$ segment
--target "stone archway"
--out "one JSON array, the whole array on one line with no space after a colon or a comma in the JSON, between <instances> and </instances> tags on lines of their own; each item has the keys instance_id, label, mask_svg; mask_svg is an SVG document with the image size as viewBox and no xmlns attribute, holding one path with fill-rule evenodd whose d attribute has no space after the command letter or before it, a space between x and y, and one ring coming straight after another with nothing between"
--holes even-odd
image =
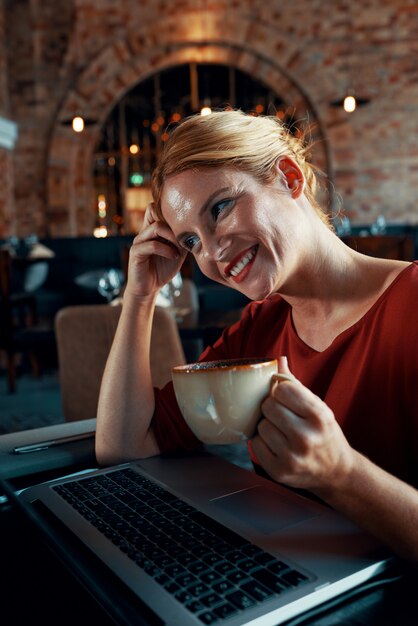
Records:
<instances>
[{"instance_id":1,"label":"stone archway","mask_svg":"<svg viewBox=\"0 0 418 626\"><path fill-rule=\"evenodd\" d=\"M114 104L135 85L154 73L175 65L193 62L231 65L253 76L267 85L295 109L295 116L309 114L310 119L316 126L316 147L313 156L315 164L326 173L328 179L333 179L326 139L317 115L307 96L295 80L261 50L245 46L242 41L215 42L202 44L175 42L169 46L144 39L144 34L136 33L123 40L117 40L89 65L79 77L75 87L67 96L57 118L48 152L47 177L47 199L46 218L50 236L92 235L94 212L92 169L93 151L100 135L101 128ZM97 120L97 124L88 128L81 134L74 133L71 128L63 126L61 122L78 112ZM276 44L277 51L281 45Z\"/></svg>"}]
</instances>

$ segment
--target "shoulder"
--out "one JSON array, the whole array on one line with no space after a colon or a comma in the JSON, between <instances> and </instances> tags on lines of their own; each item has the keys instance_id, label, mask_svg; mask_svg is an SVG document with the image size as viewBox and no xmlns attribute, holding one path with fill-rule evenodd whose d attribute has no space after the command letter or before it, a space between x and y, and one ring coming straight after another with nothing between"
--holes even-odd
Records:
<instances>
[{"instance_id":1,"label":"shoulder","mask_svg":"<svg viewBox=\"0 0 418 626\"><path fill-rule=\"evenodd\" d=\"M418 296L418 261L414 261L407 265L397 274L387 290L386 294L388 301L392 301L394 303L398 302L398 304L410 302L417 302Z\"/></svg>"},{"instance_id":2,"label":"shoulder","mask_svg":"<svg viewBox=\"0 0 418 626\"><path fill-rule=\"evenodd\" d=\"M418 260L414 260L416 261L411 262L409 266L407 266L406 271L402 272L402 274L405 274L405 280L410 282L414 284L417 289L418 285Z\"/></svg>"},{"instance_id":3,"label":"shoulder","mask_svg":"<svg viewBox=\"0 0 418 626\"><path fill-rule=\"evenodd\" d=\"M371 311L370 321L379 328L387 344L395 343L400 348L408 353L412 348L415 355L418 336L418 325L411 323L412 317L418 309L418 262L413 262L408 265L398 274L378 301Z\"/></svg>"}]
</instances>

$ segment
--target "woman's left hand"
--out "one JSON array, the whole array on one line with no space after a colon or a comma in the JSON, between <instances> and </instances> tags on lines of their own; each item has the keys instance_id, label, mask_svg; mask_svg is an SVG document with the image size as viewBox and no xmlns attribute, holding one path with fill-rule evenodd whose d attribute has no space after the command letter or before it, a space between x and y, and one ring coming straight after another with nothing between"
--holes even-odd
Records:
<instances>
[{"instance_id":1,"label":"woman's left hand","mask_svg":"<svg viewBox=\"0 0 418 626\"><path fill-rule=\"evenodd\" d=\"M274 382L270 396L262 404L263 419L259 422L257 433L251 441L252 449L259 463L274 480L292 487L318 491L337 488L349 475L353 467L355 455L353 450L348 443L330 408L317 396L296 379ZM286 358L279 359L279 373L290 375Z\"/></svg>"}]
</instances>

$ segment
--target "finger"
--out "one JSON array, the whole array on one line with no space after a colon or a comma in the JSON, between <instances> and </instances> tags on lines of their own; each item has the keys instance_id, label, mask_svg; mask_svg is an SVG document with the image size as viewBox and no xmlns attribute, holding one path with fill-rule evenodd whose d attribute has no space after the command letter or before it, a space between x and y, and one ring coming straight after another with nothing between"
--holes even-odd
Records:
<instances>
[{"instance_id":1,"label":"finger","mask_svg":"<svg viewBox=\"0 0 418 626\"><path fill-rule=\"evenodd\" d=\"M271 449L265 440L257 435L251 440L252 450L257 461L270 476L279 482L284 471L285 460L287 457L287 451L285 447L276 454Z\"/></svg>"},{"instance_id":2,"label":"finger","mask_svg":"<svg viewBox=\"0 0 418 626\"><path fill-rule=\"evenodd\" d=\"M292 374L280 373L275 373L277 374L273 374L272 379L275 382L280 382L278 383L285 381L295 382L297 380Z\"/></svg>"},{"instance_id":3,"label":"finger","mask_svg":"<svg viewBox=\"0 0 418 626\"><path fill-rule=\"evenodd\" d=\"M283 355L279 357L278 358L278 372L284 374L291 376L293 376L292 373L289 368L287 356Z\"/></svg>"},{"instance_id":4,"label":"finger","mask_svg":"<svg viewBox=\"0 0 418 626\"><path fill-rule=\"evenodd\" d=\"M153 239L142 242L140 246L137 244L137 249L133 248L133 257L139 260L146 260L153 255L162 257L167 259L174 260L179 259L179 252L172 246L163 241Z\"/></svg>"},{"instance_id":5,"label":"finger","mask_svg":"<svg viewBox=\"0 0 418 626\"><path fill-rule=\"evenodd\" d=\"M133 245L149 240L156 239L166 243L171 246L172 246L177 250L179 254L183 252L178 243L170 227L165 223L157 221L154 221L139 233L136 236L133 241Z\"/></svg>"},{"instance_id":6,"label":"finger","mask_svg":"<svg viewBox=\"0 0 418 626\"><path fill-rule=\"evenodd\" d=\"M300 454L306 454L310 449L312 445L318 438L316 435L317 430L311 421L305 419L295 414L287 408L277 404L274 400L270 398L270 402L266 402L263 406L263 414L265 419L260 423L258 432L276 454L278 449L282 448L285 443L288 450Z\"/></svg>"},{"instance_id":7,"label":"finger","mask_svg":"<svg viewBox=\"0 0 418 626\"><path fill-rule=\"evenodd\" d=\"M142 229L146 228L148 226L154 222L157 221L154 210L154 204L152 201L147 207L145 211Z\"/></svg>"},{"instance_id":8,"label":"finger","mask_svg":"<svg viewBox=\"0 0 418 626\"><path fill-rule=\"evenodd\" d=\"M274 400L288 409L298 416L308 420L313 420L316 424L324 420L328 421L333 416L332 412L326 404L317 396L297 380L293 381L282 382L274 385L270 395Z\"/></svg>"},{"instance_id":9,"label":"finger","mask_svg":"<svg viewBox=\"0 0 418 626\"><path fill-rule=\"evenodd\" d=\"M280 420L278 420L276 424L271 418L264 416L257 425L257 433L265 442L274 453L279 447L288 447L290 443L288 435L285 428L281 428Z\"/></svg>"},{"instance_id":10,"label":"finger","mask_svg":"<svg viewBox=\"0 0 418 626\"><path fill-rule=\"evenodd\" d=\"M272 379L273 383L276 382L278 383L286 381L292 382L296 382L297 380L290 370L288 365L288 361L286 356L281 356L277 358L278 368L278 372L272 375Z\"/></svg>"},{"instance_id":11,"label":"finger","mask_svg":"<svg viewBox=\"0 0 418 626\"><path fill-rule=\"evenodd\" d=\"M262 437L258 434L251 439L251 443L252 451L254 455L260 463L269 460L271 464L276 461L277 457L273 451L269 446L267 441Z\"/></svg>"}]
</instances>

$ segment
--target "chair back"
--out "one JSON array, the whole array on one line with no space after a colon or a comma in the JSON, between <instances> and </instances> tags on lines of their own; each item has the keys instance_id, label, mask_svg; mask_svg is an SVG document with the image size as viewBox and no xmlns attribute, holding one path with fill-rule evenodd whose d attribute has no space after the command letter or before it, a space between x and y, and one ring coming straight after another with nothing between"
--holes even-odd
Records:
<instances>
[{"instance_id":1,"label":"chair back","mask_svg":"<svg viewBox=\"0 0 418 626\"><path fill-rule=\"evenodd\" d=\"M59 374L63 415L66 421L71 421L96 417L100 386L107 358L112 344L122 306L98 305L69 306L59 310L55 320L55 328L58 352ZM157 307L154 315L151 340L151 351L150 358L153 383L155 387L163 387L171 378L171 369L174 365L184 363L185 358L176 323L173 317L167 310Z\"/></svg>"}]
</instances>

